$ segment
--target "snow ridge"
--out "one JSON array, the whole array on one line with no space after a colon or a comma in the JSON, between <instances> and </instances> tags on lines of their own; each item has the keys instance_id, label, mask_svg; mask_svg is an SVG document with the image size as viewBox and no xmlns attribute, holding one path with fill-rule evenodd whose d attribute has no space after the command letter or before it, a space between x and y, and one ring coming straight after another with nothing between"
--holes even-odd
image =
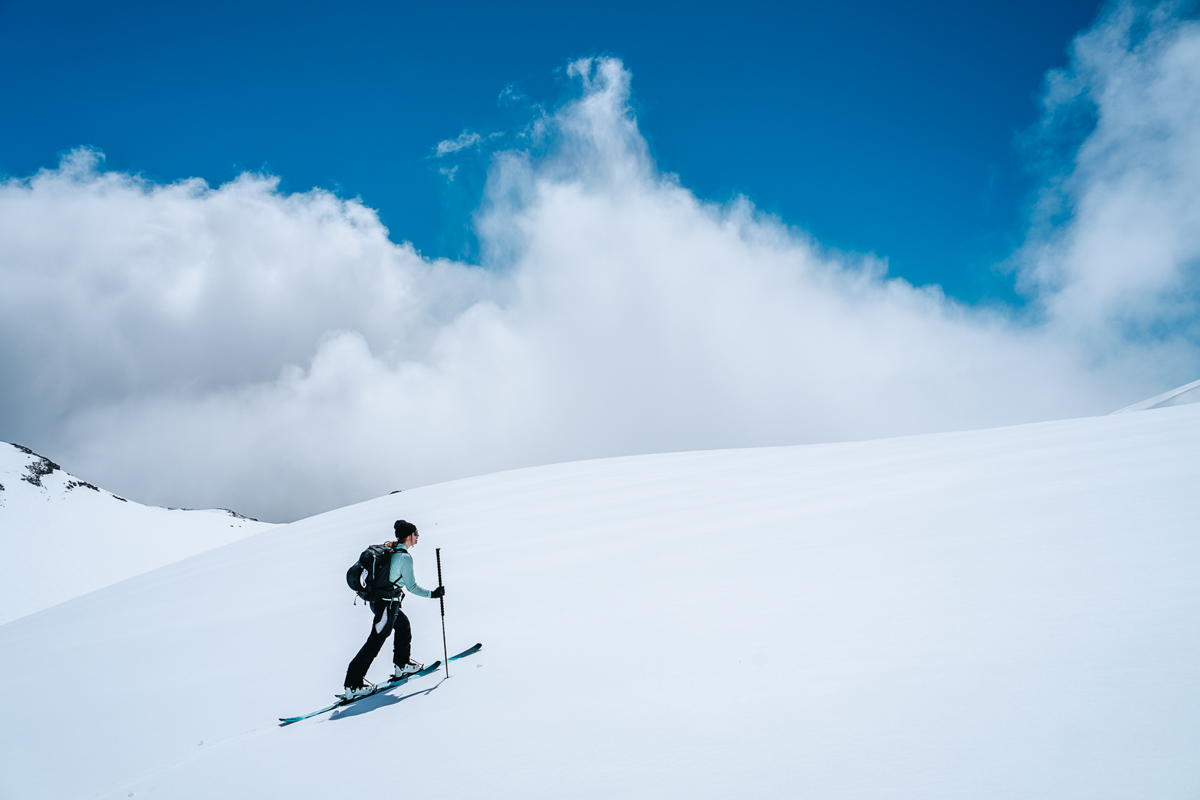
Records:
<instances>
[{"instance_id":1,"label":"snow ridge","mask_svg":"<svg viewBox=\"0 0 1200 800\"><path fill-rule=\"evenodd\" d=\"M109 584L273 527L228 509L200 510L158 508L135 503L64 471L59 464L23 445L0 442L0 625ZM51 580L42 564L45 552L61 550L66 543L72 555L55 561Z\"/></svg>"},{"instance_id":2,"label":"snow ridge","mask_svg":"<svg viewBox=\"0 0 1200 800\"><path fill-rule=\"evenodd\" d=\"M1111 413L1117 414L1196 403L1200 403L1200 379L1142 401L1117 410Z\"/></svg>"}]
</instances>

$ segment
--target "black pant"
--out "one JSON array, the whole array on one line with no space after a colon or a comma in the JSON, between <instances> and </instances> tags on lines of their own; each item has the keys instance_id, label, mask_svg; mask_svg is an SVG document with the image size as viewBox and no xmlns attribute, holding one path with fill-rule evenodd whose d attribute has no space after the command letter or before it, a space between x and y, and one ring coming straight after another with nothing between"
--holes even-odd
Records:
<instances>
[{"instance_id":1,"label":"black pant","mask_svg":"<svg viewBox=\"0 0 1200 800\"><path fill-rule=\"evenodd\" d=\"M366 673L389 635L395 630L393 664L403 666L409 661L411 652L411 627L408 619L401 609L399 600L392 601L373 601L370 605L374 615L372 630L367 640L348 666L344 686L357 687L363 685Z\"/></svg>"}]
</instances>

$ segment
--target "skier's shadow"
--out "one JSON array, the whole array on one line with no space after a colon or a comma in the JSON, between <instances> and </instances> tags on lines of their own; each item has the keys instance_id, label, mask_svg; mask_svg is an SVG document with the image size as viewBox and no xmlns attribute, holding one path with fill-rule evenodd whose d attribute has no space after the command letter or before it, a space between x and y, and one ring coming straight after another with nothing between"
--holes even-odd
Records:
<instances>
[{"instance_id":1,"label":"skier's shadow","mask_svg":"<svg viewBox=\"0 0 1200 800\"><path fill-rule=\"evenodd\" d=\"M421 695L426 695L437 689L446 678L442 677L438 682L428 689L417 691L401 696L394 696L386 692L376 694L352 704L344 709L335 711L330 717L328 721L335 721L343 718L355 716L373 711L380 708L400 703L407 699Z\"/></svg>"}]
</instances>

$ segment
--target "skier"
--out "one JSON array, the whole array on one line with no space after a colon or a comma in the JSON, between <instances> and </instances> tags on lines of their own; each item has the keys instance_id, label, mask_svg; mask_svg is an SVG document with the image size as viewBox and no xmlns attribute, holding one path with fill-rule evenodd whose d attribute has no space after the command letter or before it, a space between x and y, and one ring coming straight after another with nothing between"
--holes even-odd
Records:
<instances>
[{"instance_id":1,"label":"skier","mask_svg":"<svg viewBox=\"0 0 1200 800\"><path fill-rule=\"evenodd\" d=\"M409 550L418 543L419 535L417 527L406 520L397 520L394 524L396 540L385 544L392 551L390 562L389 588L382 598L372 598L369 603L374 615L372 630L364 645L349 664L344 683L345 691L340 697L351 700L371 693L375 687L365 681L365 675L389 635L394 631L393 680L421 671L424 665L410 659L412 636L410 622L401 609L405 589L418 596L438 599L444 595L444 586L431 591L420 586L415 581L413 563Z\"/></svg>"}]
</instances>

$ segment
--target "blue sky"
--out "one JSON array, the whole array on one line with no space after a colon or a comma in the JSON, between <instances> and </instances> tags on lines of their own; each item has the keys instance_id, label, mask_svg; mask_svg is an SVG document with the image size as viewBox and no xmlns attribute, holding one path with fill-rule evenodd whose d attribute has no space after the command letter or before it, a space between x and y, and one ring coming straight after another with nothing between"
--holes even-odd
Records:
<instances>
[{"instance_id":1,"label":"blue sky","mask_svg":"<svg viewBox=\"0 0 1200 800\"><path fill-rule=\"evenodd\" d=\"M352 5L90 5L9 3L0 7L0 170L0 441L19 441L119 495L168 506L233 507L264 519L291 519L400 488L523 466L630 454L859 440L1102 414L1200 378L1200 25L1188 4L1127 2L1093 5L844 5L704 8L694 5L417 7ZM453 141L471 145L437 157Z\"/></svg>"},{"instance_id":2,"label":"blue sky","mask_svg":"<svg viewBox=\"0 0 1200 800\"><path fill-rule=\"evenodd\" d=\"M529 119L526 105L496 102L503 88L512 85L528 102L553 106L569 92L562 70L569 59L600 54L619 56L633 75L633 103L657 163L702 197L722 201L740 193L830 246L887 256L892 272L919 283L936 282L961 299L1014 298L1010 277L990 269L1018 244L1033 176L1027 173L1013 138L1036 120L1045 71L1065 65L1070 38L1090 25L1099 7L1093 0L988 4L952 2L739 3L512 3L84 3L11 0L0 4L0 110L0 171L20 177L56 164L60 152L85 144L104 151L109 167L168 181L197 175L215 186L248 169L276 173L288 190L328 187L377 209L395 241L410 240L426 255L475 257L471 220L482 187L482 162L449 185L429 157L436 143L468 129L485 132L518 128Z\"/></svg>"}]
</instances>

